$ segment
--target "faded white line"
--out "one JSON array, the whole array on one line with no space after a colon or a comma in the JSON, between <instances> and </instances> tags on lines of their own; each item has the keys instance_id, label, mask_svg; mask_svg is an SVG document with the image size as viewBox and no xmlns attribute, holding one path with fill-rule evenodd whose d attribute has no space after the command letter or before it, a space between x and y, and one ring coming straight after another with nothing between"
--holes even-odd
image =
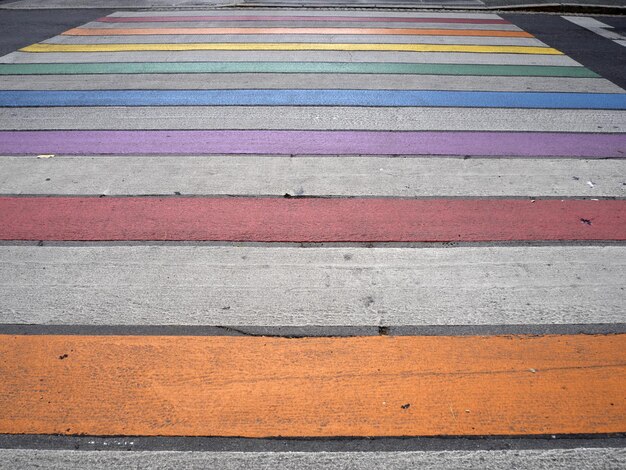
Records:
<instances>
[{"instance_id":1,"label":"faded white line","mask_svg":"<svg viewBox=\"0 0 626 470\"><path fill-rule=\"evenodd\" d=\"M626 38L617 33L609 30L614 28L613 27L590 17L568 16L561 16L566 20L591 31L603 37L611 40L623 46L626 46Z\"/></svg>"}]
</instances>

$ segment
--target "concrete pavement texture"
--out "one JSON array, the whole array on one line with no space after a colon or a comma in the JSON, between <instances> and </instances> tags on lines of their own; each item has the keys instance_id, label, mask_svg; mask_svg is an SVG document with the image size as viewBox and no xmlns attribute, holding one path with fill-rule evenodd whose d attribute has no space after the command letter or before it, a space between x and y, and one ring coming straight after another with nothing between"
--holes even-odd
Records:
<instances>
[{"instance_id":1,"label":"concrete pavement texture","mask_svg":"<svg viewBox=\"0 0 626 470\"><path fill-rule=\"evenodd\" d=\"M301 2L249 2L236 6L202 2L110 2L111 10L93 9L95 2L1 2L0 119L0 466L14 468L547 468L623 468L626 464L625 248L626 232L626 48L620 43L626 24L622 17L435 11L435 2L332 3L343 8L296 8ZM436 2L447 7L486 8L494 1Z\"/></svg>"},{"instance_id":2,"label":"concrete pavement texture","mask_svg":"<svg viewBox=\"0 0 626 470\"><path fill-rule=\"evenodd\" d=\"M289 326L428 325L486 325L620 323L623 318L621 291L624 255L622 247L470 247L417 249L328 247L300 249L293 247L143 247L43 247L37 250L27 246L1 246L0 251L7 264L0 281L7 295L2 312L6 323L67 324L148 324ZM62 276L67 286L61 299L55 280ZM29 279L24 285L12 286L11 279ZM122 299L134 299L122 311L120 304ZM155 296L152 288L158 284L163 295ZM492 276L501 281L488 282ZM41 286L33 293L33 285Z\"/></svg>"},{"instance_id":3,"label":"concrete pavement texture","mask_svg":"<svg viewBox=\"0 0 626 470\"><path fill-rule=\"evenodd\" d=\"M582 470L597 469L617 470L622 468L625 449L591 449L583 448L574 450L520 451L493 451L471 452L464 451L381 453L247 453L153 452L92 452L0 450L0 462L10 468L27 468L34 459L41 467L53 469L85 469L106 468L110 469L143 468L177 469L182 467L192 469L219 468L263 470L268 469L363 469L386 468L394 470L412 468L471 469L480 468L485 470L511 468L535 470L560 469L566 470L574 467Z\"/></svg>"}]
</instances>

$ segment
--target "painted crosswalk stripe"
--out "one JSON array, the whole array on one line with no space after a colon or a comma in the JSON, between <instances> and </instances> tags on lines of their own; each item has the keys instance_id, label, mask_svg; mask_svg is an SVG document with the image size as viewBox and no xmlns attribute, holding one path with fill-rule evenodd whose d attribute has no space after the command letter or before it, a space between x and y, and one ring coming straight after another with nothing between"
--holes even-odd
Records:
<instances>
[{"instance_id":1,"label":"painted crosswalk stripe","mask_svg":"<svg viewBox=\"0 0 626 470\"><path fill-rule=\"evenodd\" d=\"M380 28L139 28L132 29L92 28L73 28L61 34L65 36L85 36L150 35L377 35L444 36L472 36L534 38L531 34L521 31L481 30L412 29L400 28L396 29Z\"/></svg>"},{"instance_id":2,"label":"painted crosswalk stripe","mask_svg":"<svg viewBox=\"0 0 626 470\"><path fill-rule=\"evenodd\" d=\"M20 49L20 51L34 53L65 52L112 52L135 51L217 51L221 50L240 51L307 51L311 50L338 51L382 51L415 52L447 52L528 54L561 55L562 53L550 47L522 46L492 46L458 45L408 44L393 44L315 43L182 43L160 44L65 44L37 43Z\"/></svg>"},{"instance_id":3,"label":"painted crosswalk stripe","mask_svg":"<svg viewBox=\"0 0 626 470\"><path fill-rule=\"evenodd\" d=\"M399 18L429 18L446 19L450 18L473 19L504 20L499 15L492 13L462 12L413 11L409 12L403 11L373 11L359 10L357 14L353 9L342 10L338 9L301 10L297 13L290 9L264 8L254 9L254 15L245 9L209 9L196 8L192 10L171 10L167 12L167 16L175 17L198 16L242 16L246 17L258 15L269 15L289 17L297 16L318 17L349 17L358 16L364 18L372 17ZM106 18L128 17L147 17L162 16L163 12L149 11L125 11L114 11Z\"/></svg>"},{"instance_id":4,"label":"painted crosswalk stripe","mask_svg":"<svg viewBox=\"0 0 626 470\"><path fill-rule=\"evenodd\" d=\"M260 62L335 62L344 63L377 62L383 65L387 63L460 65L489 65L556 66L579 66L581 65L566 55L548 54L499 53L495 54L480 52L418 52L403 51L289 50L259 50L254 52L255 59ZM48 52L42 53L14 52L0 58L2 63L19 64L65 63L69 62L80 63L136 62L250 62L251 56L249 50L195 50L177 51L159 50L155 51L78 52Z\"/></svg>"},{"instance_id":5,"label":"painted crosswalk stripe","mask_svg":"<svg viewBox=\"0 0 626 470\"><path fill-rule=\"evenodd\" d=\"M0 240L180 240L280 242L412 242L558 240L626 240L626 201L546 200L517 200L368 199L200 198L150 198L50 197L44 198L0 197L0 211L11 221L0 226Z\"/></svg>"},{"instance_id":6,"label":"painted crosswalk stripe","mask_svg":"<svg viewBox=\"0 0 626 470\"><path fill-rule=\"evenodd\" d=\"M451 30L456 29L460 30L523 31L518 27L512 24L484 24L450 23L443 24L439 22L423 22L410 24L394 22L394 21L374 23L365 21L356 22L344 21L338 18L335 22L315 21L306 24L310 27L357 28L405 29L409 27L413 29L442 29ZM197 21L192 24L173 21L152 23L148 22L122 23L111 23L91 22L81 26L86 28L109 29L126 29L130 27L137 29L147 28L151 29L159 27L170 28L191 27L210 28L214 27L235 28L254 26L260 28L273 28L277 27L292 28L302 25L286 18L282 20L270 21L256 21L252 23L244 21L231 20L227 21Z\"/></svg>"},{"instance_id":7,"label":"painted crosswalk stripe","mask_svg":"<svg viewBox=\"0 0 626 470\"><path fill-rule=\"evenodd\" d=\"M319 90L289 89L273 90L251 89L247 90L159 90L33 91L0 91L0 107L71 106L276 106L352 106L413 107L417 106L436 107L508 108L592 109L626 110L626 93L612 94L589 93L503 92L384 90Z\"/></svg>"},{"instance_id":8,"label":"painted crosswalk stripe","mask_svg":"<svg viewBox=\"0 0 626 470\"><path fill-rule=\"evenodd\" d=\"M213 42L240 43L268 42L273 43L352 43L409 44L415 43L416 36L404 35L305 35L291 34L287 35L273 34L254 34L218 35L197 34L179 35L157 35L132 35L132 43L162 44L177 43L209 43ZM546 45L537 39L520 37L504 37L478 36L467 35L469 36L419 36L419 44L479 45L492 46L523 46L542 47ZM129 42L130 37L121 35L81 36L68 36L65 35L42 41L42 43L61 44L124 44Z\"/></svg>"},{"instance_id":9,"label":"painted crosswalk stripe","mask_svg":"<svg viewBox=\"0 0 626 470\"><path fill-rule=\"evenodd\" d=\"M600 77L594 72L581 66L550 66L467 64L370 63L328 62L222 62L165 62L83 63L0 63L0 75L94 74L181 73L294 73L343 74L396 74L482 76L524 76L594 78Z\"/></svg>"},{"instance_id":10,"label":"painted crosswalk stripe","mask_svg":"<svg viewBox=\"0 0 626 470\"><path fill-rule=\"evenodd\" d=\"M625 331L623 312L626 222L626 91L495 14L222 9L217 11L118 12L0 58L0 211L9 222L0 224L0 358L0 410L0 432L22 439L55 434L62 440L77 435L185 436L294 437L600 435L624 432ZM315 467L322 454L297 458ZM239 466L246 453L221 457ZM488 451L479 465L505 457ZM405 457L415 463L433 456L427 453ZM20 459L14 451L0 452L1 459ZM549 457L526 454L541 466ZM280 467L281 457L272 456L267 466ZM453 458L476 459L476 452Z\"/></svg>"},{"instance_id":11,"label":"painted crosswalk stripe","mask_svg":"<svg viewBox=\"0 0 626 470\"><path fill-rule=\"evenodd\" d=\"M503 156L546 156L602 158L624 158L626 145L626 134L555 133L533 132L404 132L390 131L380 132L358 131L188 131L0 131L0 155L20 155L48 153L74 155L78 154L95 155L163 155L168 154L191 155L237 154L330 155L438 155Z\"/></svg>"},{"instance_id":12,"label":"painted crosswalk stripe","mask_svg":"<svg viewBox=\"0 0 626 470\"><path fill-rule=\"evenodd\" d=\"M391 22L402 23L445 23L484 24L510 24L506 20L499 18L469 18L437 17L433 16L429 17L367 16L316 16L288 15L283 16L243 15L219 15L203 16L199 15L187 16L159 16L152 15L143 17L131 16L127 17L119 16L109 16L100 18L95 21L106 23L130 23L153 22L198 22L205 21L209 22L220 21L252 21L256 22L269 21L282 21L305 22L309 21L328 22L358 22L381 23Z\"/></svg>"},{"instance_id":13,"label":"painted crosswalk stripe","mask_svg":"<svg viewBox=\"0 0 626 470\"><path fill-rule=\"evenodd\" d=\"M11 411L0 416L0 432L44 434L235 436L255 437L288 436L382 436L582 434L621 432L626 424L625 357L626 335L559 335L549 336L301 338L297 340L281 338L127 336L0 336L2 380L0 384L0 407Z\"/></svg>"}]
</instances>

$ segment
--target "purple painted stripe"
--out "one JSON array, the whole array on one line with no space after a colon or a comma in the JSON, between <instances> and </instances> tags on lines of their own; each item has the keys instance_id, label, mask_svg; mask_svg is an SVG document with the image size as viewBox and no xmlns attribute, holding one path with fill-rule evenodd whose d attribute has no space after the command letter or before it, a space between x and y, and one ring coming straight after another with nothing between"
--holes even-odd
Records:
<instances>
[{"instance_id":1,"label":"purple painted stripe","mask_svg":"<svg viewBox=\"0 0 626 470\"><path fill-rule=\"evenodd\" d=\"M547 133L535 132L411 132L373 131L256 131L249 130L219 131L186 130L182 131L0 131L0 155L54 154L90 155L133 154L139 155L180 154L190 155L227 154L300 154L323 155L344 154L383 155L459 155L482 156L545 156L601 158L605 157L626 158L626 134Z\"/></svg>"}]
</instances>

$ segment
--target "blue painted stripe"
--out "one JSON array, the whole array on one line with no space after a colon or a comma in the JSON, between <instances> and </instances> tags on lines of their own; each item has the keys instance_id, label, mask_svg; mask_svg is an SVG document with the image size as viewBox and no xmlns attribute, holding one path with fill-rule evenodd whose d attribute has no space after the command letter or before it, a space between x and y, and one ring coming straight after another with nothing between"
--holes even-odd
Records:
<instances>
[{"instance_id":1,"label":"blue painted stripe","mask_svg":"<svg viewBox=\"0 0 626 470\"><path fill-rule=\"evenodd\" d=\"M511 92L421 91L389 90L259 90L115 90L93 91L0 91L0 106L8 107L105 106L232 106L238 105L281 106L413 106L454 107L587 109L626 109L626 94L573 93Z\"/></svg>"}]
</instances>

